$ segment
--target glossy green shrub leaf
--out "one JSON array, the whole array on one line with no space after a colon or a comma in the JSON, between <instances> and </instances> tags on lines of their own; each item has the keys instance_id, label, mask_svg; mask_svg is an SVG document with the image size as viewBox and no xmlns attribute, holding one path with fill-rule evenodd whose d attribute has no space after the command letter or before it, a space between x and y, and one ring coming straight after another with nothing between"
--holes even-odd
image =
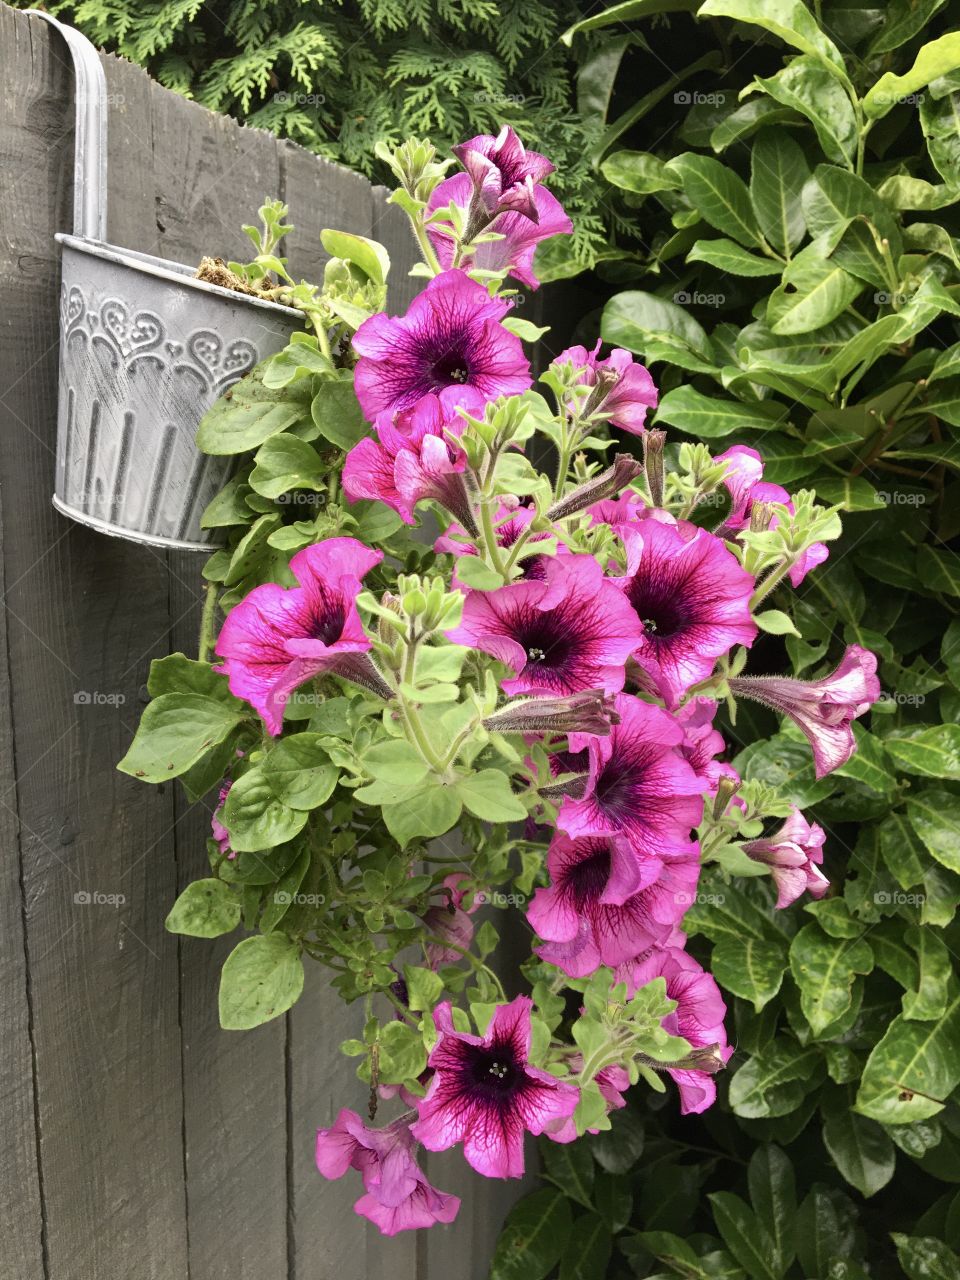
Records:
<instances>
[{"instance_id":1,"label":"glossy green shrub leaf","mask_svg":"<svg viewBox=\"0 0 960 1280\"><path fill-rule=\"evenodd\" d=\"M559 1191L543 1189L525 1197L510 1212L496 1246L490 1269L490 1280L542 1280L564 1254L572 1227L572 1217L568 1202Z\"/></svg>"}]
</instances>

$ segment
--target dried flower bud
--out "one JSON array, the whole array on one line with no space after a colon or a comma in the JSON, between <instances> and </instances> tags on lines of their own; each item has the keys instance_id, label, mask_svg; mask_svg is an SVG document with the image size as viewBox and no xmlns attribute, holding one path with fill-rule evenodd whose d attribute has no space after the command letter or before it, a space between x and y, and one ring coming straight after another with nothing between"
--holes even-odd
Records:
<instances>
[{"instance_id":1,"label":"dried flower bud","mask_svg":"<svg viewBox=\"0 0 960 1280\"><path fill-rule=\"evenodd\" d=\"M482 721L483 727L494 732L549 732L564 733L579 732L605 736L609 734L611 725L619 723L619 716L615 709L615 698L604 693L603 689L591 689L565 697L534 697L514 699Z\"/></svg>"},{"instance_id":2,"label":"dried flower bud","mask_svg":"<svg viewBox=\"0 0 960 1280\"><path fill-rule=\"evenodd\" d=\"M642 464L630 455L618 453L611 467L565 496L548 509L547 515L550 520L554 521L568 517L598 502L614 498L643 472Z\"/></svg>"},{"instance_id":3,"label":"dried flower bud","mask_svg":"<svg viewBox=\"0 0 960 1280\"><path fill-rule=\"evenodd\" d=\"M663 452L667 433L660 430L652 429L645 432L643 438L643 464L648 490L652 505L656 507L662 506L664 490L664 463Z\"/></svg>"}]
</instances>

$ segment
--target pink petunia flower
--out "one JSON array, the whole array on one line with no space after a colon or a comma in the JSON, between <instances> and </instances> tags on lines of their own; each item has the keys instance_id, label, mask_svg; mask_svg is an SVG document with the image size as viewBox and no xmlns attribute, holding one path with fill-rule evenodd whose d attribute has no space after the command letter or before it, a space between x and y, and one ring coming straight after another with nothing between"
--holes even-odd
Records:
<instances>
[{"instance_id":1,"label":"pink petunia flower","mask_svg":"<svg viewBox=\"0 0 960 1280\"><path fill-rule=\"evenodd\" d=\"M626 962L653 945L668 946L683 938L677 927L693 899L699 875L699 862L693 859L663 862L655 858L638 858L629 843L621 837L597 836L573 840L557 832L546 857L551 884L536 891L527 911L528 922L546 944L535 949L540 957L575 978L587 977L603 965L615 966Z\"/></svg>"},{"instance_id":2,"label":"pink petunia flower","mask_svg":"<svg viewBox=\"0 0 960 1280\"><path fill-rule=\"evenodd\" d=\"M391 697L391 690L366 655L372 644L364 632L355 604L363 576L382 560L383 552L369 548L352 538L343 537L308 546L294 556L289 565L300 586L288 589L272 582L256 587L228 613L215 649L224 662L216 670L227 674L232 694L249 702L258 711L272 736L281 733L284 705L292 690L322 672L338 674L375 690L383 697Z\"/></svg>"},{"instance_id":3,"label":"pink petunia flower","mask_svg":"<svg viewBox=\"0 0 960 1280\"><path fill-rule=\"evenodd\" d=\"M454 873L444 878L443 887L446 893L446 901L442 904L431 906L423 916L424 923L430 935L440 941L426 944L427 962L434 970L442 965L454 964L463 957L459 948L469 948L475 930L469 916L477 910L480 904L475 898L468 910L462 906L467 891L461 887L468 879L463 873ZM450 942L455 946L443 946Z\"/></svg>"},{"instance_id":4,"label":"pink petunia flower","mask_svg":"<svg viewBox=\"0 0 960 1280\"><path fill-rule=\"evenodd\" d=\"M806 736L813 750L816 777L821 778L849 760L857 747L851 726L853 721L867 711L880 697L880 685L876 674L877 656L857 645L849 645L834 673L818 680L806 681L788 677L764 676L743 676L729 680L731 692L762 703L792 719Z\"/></svg>"},{"instance_id":5,"label":"pink petunia flower","mask_svg":"<svg viewBox=\"0 0 960 1280\"><path fill-rule=\"evenodd\" d=\"M616 981L626 981L629 996L658 977L665 977L667 997L677 1002L677 1008L663 1019L662 1025L669 1033L685 1039L696 1049L718 1044L718 1054L711 1067L715 1070L731 1056L733 1049L727 1043L724 1022L726 1007L716 982L690 955L676 948L655 948L615 972ZM716 1086L709 1071L671 1067L668 1072L679 1087L682 1114L699 1113L711 1106L716 1097Z\"/></svg>"},{"instance_id":6,"label":"pink petunia flower","mask_svg":"<svg viewBox=\"0 0 960 1280\"><path fill-rule=\"evenodd\" d=\"M487 212L476 222L469 216L474 199L474 187L469 175L463 172L441 182L432 194L428 206L431 214L452 204L468 211L465 234L468 239L482 230L496 233L501 239L480 242L463 260L462 266L488 271L506 271L531 289L537 289L540 283L533 271L533 257L539 243L556 235L572 233L573 224L557 199L547 188L526 183L521 189L523 207L513 211L501 204L501 211L492 216ZM453 239L434 224L426 228L441 265L449 268L453 264L455 248Z\"/></svg>"},{"instance_id":7,"label":"pink petunia flower","mask_svg":"<svg viewBox=\"0 0 960 1280\"><path fill-rule=\"evenodd\" d=\"M790 905L806 890L816 899L822 898L830 884L819 868L823 858L824 831L817 823L810 824L798 808L794 807L778 831L769 836L745 842L741 847L748 857L767 866L778 890L776 907L782 909Z\"/></svg>"},{"instance_id":8,"label":"pink petunia flower","mask_svg":"<svg viewBox=\"0 0 960 1280\"><path fill-rule=\"evenodd\" d=\"M523 214L534 219L536 211L532 202L531 193L537 183L554 171L555 166L542 154L526 149L512 127L505 125L497 135L478 135L454 146L452 150L471 180L478 200L489 217L510 209Z\"/></svg>"},{"instance_id":9,"label":"pink petunia flower","mask_svg":"<svg viewBox=\"0 0 960 1280\"><path fill-rule=\"evenodd\" d=\"M711 675L718 658L737 644L751 645L758 631L749 611L754 581L720 539L703 529L648 520L620 530L627 552L627 574L617 580L644 627L644 635L634 654L637 663L648 673L668 705L675 707L689 688Z\"/></svg>"},{"instance_id":10,"label":"pink petunia flower","mask_svg":"<svg viewBox=\"0 0 960 1280\"><path fill-rule=\"evenodd\" d=\"M382 1234L392 1236L400 1231L428 1227L437 1222L449 1223L455 1218L461 1202L456 1196L438 1191L429 1184L413 1157L413 1142L408 1118L403 1118L380 1130L367 1127L353 1110L342 1108L332 1128L317 1131L316 1162L319 1172L328 1179L339 1179L350 1167L360 1172L366 1192L354 1205L355 1211L378 1226Z\"/></svg>"},{"instance_id":11,"label":"pink petunia flower","mask_svg":"<svg viewBox=\"0 0 960 1280\"><path fill-rule=\"evenodd\" d=\"M472 524L473 517L463 478L467 461L455 442L467 425L456 409L481 410L476 394L468 389L458 388L423 396L411 407L396 414L392 422L384 415L376 425L377 439L367 437L354 446L346 456L342 476L344 492L350 500L369 499L382 501L396 511L407 524L415 524L414 509L420 500L434 499Z\"/></svg>"},{"instance_id":12,"label":"pink petunia flower","mask_svg":"<svg viewBox=\"0 0 960 1280\"><path fill-rule=\"evenodd\" d=\"M494 518L495 533L498 546L508 553L526 531L536 515L536 508L520 505L518 499L505 497L500 499ZM437 554L446 553L458 558L479 553L474 534L468 534L461 524L453 523L435 541L434 550ZM547 557L530 550L529 554L524 552L518 562L523 578L542 578ZM527 545L551 538L551 533L547 530L530 535Z\"/></svg>"},{"instance_id":13,"label":"pink petunia flower","mask_svg":"<svg viewBox=\"0 0 960 1280\"><path fill-rule=\"evenodd\" d=\"M435 1071L425 1097L418 1103L419 1119L412 1127L413 1134L428 1150L440 1152L462 1141L465 1159L477 1172L489 1177L521 1177L524 1171L523 1132L540 1134L553 1122L572 1116L580 1097L577 1087L529 1064L531 999L520 995L511 1002L498 1007L483 1038L454 1030L449 1001L438 1005L433 1014L440 1037L427 1062Z\"/></svg>"},{"instance_id":14,"label":"pink petunia flower","mask_svg":"<svg viewBox=\"0 0 960 1280\"><path fill-rule=\"evenodd\" d=\"M230 833L220 820L226 800L232 785L232 781L227 781L221 787L218 794L217 807L211 817L211 836L217 843L220 854L231 860L235 859L236 853L230 848Z\"/></svg>"},{"instance_id":15,"label":"pink petunia flower","mask_svg":"<svg viewBox=\"0 0 960 1280\"><path fill-rule=\"evenodd\" d=\"M621 1066L612 1063L597 1073L594 1079L606 1104L607 1113L614 1110L623 1108L626 1104L625 1093L630 1085L628 1072ZM579 1136L573 1117L554 1122L543 1131L546 1137L560 1144L566 1144L577 1140ZM581 1054L571 1054L568 1060L569 1067L572 1073L577 1074L583 1069L584 1061ZM595 1134L601 1131L597 1128L589 1128L587 1132Z\"/></svg>"},{"instance_id":16,"label":"pink petunia flower","mask_svg":"<svg viewBox=\"0 0 960 1280\"><path fill-rule=\"evenodd\" d=\"M656 408L658 401L657 391L651 375L643 365L635 362L632 354L622 349L614 348L606 359L598 359L601 343L599 340L591 352L582 346L571 347L562 352L553 363L557 365L569 362L582 370L577 382L595 388L603 375L611 385L595 407L607 414L612 425L636 435L642 434L647 412Z\"/></svg>"},{"instance_id":17,"label":"pink petunia flower","mask_svg":"<svg viewBox=\"0 0 960 1280\"><path fill-rule=\"evenodd\" d=\"M558 827L572 837L621 834L627 838L638 856L652 858L691 858L698 849L690 834L702 818L702 782L680 752L684 737L682 725L667 710L622 693L615 702L621 720L605 738L570 735L570 748L576 752L587 746L590 754L590 783L583 798L565 797L558 816Z\"/></svg>"},{"instance_id":18,"label":"pink petunia flower","mask_svg":"<svg viewBox=\"0 0 960 1280\"><path fill-rule=\"evenodd\" d=\"M733 534L749 525L753 506L758 503L776 503L784 505L792 515L795 509L789 493L780 486L762 481L763 465L761 454L749 447L737 445L714 457L715 462L728 463L723 483L730 494L731 507L720 532ZM816 543L808 547L790 570L788 576L794 588L798 587L810 571L829 557L829 550L825 543ZM769 527L775 528L778 520L774 517Z\"/></svg>"},{"instance_id":19,"label":"pink petunia flower","mask_svg":"<svg viewBox=\"0 0 960 1280\"><path fill-rule=\"evenodd\" d=\"M531 693L566 694L597 687L612 693L623 688L626 660L642 638L642 628L624 596L613 582L605 578L593 556L575 555L555 557L545 564L543 580L513 582L491 592L471 591L467 593L461 625L446 634L453 642L488 653L514 670L517 676L502 682L508 694Z\"/></svg>"},{"instance_id":20,"label":"pink petunia flower","mask_svg":"<svg viewBox=\"0 0 960 1280\"><path fill-rule=\"evenodd\" d=\"M392 318L381 312L362 323L351 343L360 357L355 370L355 390L365 415L372 422L412 406L426 394L440 394L447 388L472 388L483 402L524 392L531 386L530 370L519 339L500 324L511 305L508 301L491 298L487 290L457 269L438 274L413 301L404 317Z\"/></svg>"}]
</instances>

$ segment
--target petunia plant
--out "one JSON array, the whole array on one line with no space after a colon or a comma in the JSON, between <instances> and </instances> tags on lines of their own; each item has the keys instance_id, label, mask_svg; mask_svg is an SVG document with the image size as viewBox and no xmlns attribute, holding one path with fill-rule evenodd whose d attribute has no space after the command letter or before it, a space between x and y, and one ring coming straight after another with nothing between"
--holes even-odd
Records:
<instances>
[{"instance_id":1,"label":"petunia plant","mask_svg":"<svg viewBox=\"0 0 960 1280\"><path fill-rule=\"evenodd\" d=\"M339 996L359 1006L356 1036L341 1047L358 1061L358 1098L404 1110L378 1128L347 1106L317 1138L317 1167L326 1178L357 1170L365 1189L355 1208L387 1233L452 1220L459 1202L428 1184L415 1155L461 1145L468 1164L489 1178L522 1175L526 1131L561 1145L606 1128L630 1087L677 1088L684 1113L707 1109L730 1051L718 985L685 950L684 915L711 911L697 890L704 864L720 876L766 877L778 907L824 892L823 831L770 787L737 777L716 721L744 698L764 702L810 743L818 777L846 763L857 747L852 724L879 696L874 655L852 644L836 670L808 680L751 668L748 652L759 633L786 634L793 624L769 599L816 568L841 530L836 509L764 482L761 455L739 445L714 458L703 444L674 445L644 422L658 398L651 376L627 351L571 347L552 360L535 387L525 346L543 333L514 314L513 278L534 288L533 248L571 225L544 183L553 167L507 129L457 146L458 175L416 139L385 155L423 255L424 289L402 317L381 310L388 261L381 246L341 231L323 234L332 257L322 288L292 282L273 242L244 277L302 307L314 327L228 392L200 424L200 447L237 458L237 472L204 517L225 539L205 568L209 586L198 660L177 654L153 664L150 702L121 770L153 783L178 775L194 801L219 787L209 847L210 875L191 884L172 907L167 927L194 937L248 931L225 962L219 995L223 1027L245 1029L282 1014L299 996L310 959L330 970ZM498 958L498 939L510 912L524 916L533 944L519 970Z\"/></svg>"}]
</instances>

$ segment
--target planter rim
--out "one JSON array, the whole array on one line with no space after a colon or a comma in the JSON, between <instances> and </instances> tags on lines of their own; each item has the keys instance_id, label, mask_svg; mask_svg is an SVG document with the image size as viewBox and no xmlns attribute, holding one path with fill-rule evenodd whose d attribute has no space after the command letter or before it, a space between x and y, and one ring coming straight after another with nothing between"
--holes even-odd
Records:
<instances>
[{"instance_id":1,"label":"planter rim","mask_svg":"<svg viewBox=\"0 0 960 1280\"><path fill-rule=\"evenodd\" d=\"M74 508L60 499L57 495L53 495L52 504L56 510L73 521L111 536L142 545L148 545L167 550L195 551L210 554L221 548L216 542L203 543L136 532Z\"/></svg>"},{"instance_id":2,"label":"planter rim","mask_svg":"<svg viewBox=\"0 0 960 1280\"><path fill-rule=\"evenodd\" d=\"M241 303L280 314L305 324L305 316L301 311L267 299L262 299L198 279L192 273L194 269L179 263L137 251L118 247L105 242L61 232L55 235L56 241L65 247L100 258L121 266L236 303Z\"/></svg>"}]
</instances>

